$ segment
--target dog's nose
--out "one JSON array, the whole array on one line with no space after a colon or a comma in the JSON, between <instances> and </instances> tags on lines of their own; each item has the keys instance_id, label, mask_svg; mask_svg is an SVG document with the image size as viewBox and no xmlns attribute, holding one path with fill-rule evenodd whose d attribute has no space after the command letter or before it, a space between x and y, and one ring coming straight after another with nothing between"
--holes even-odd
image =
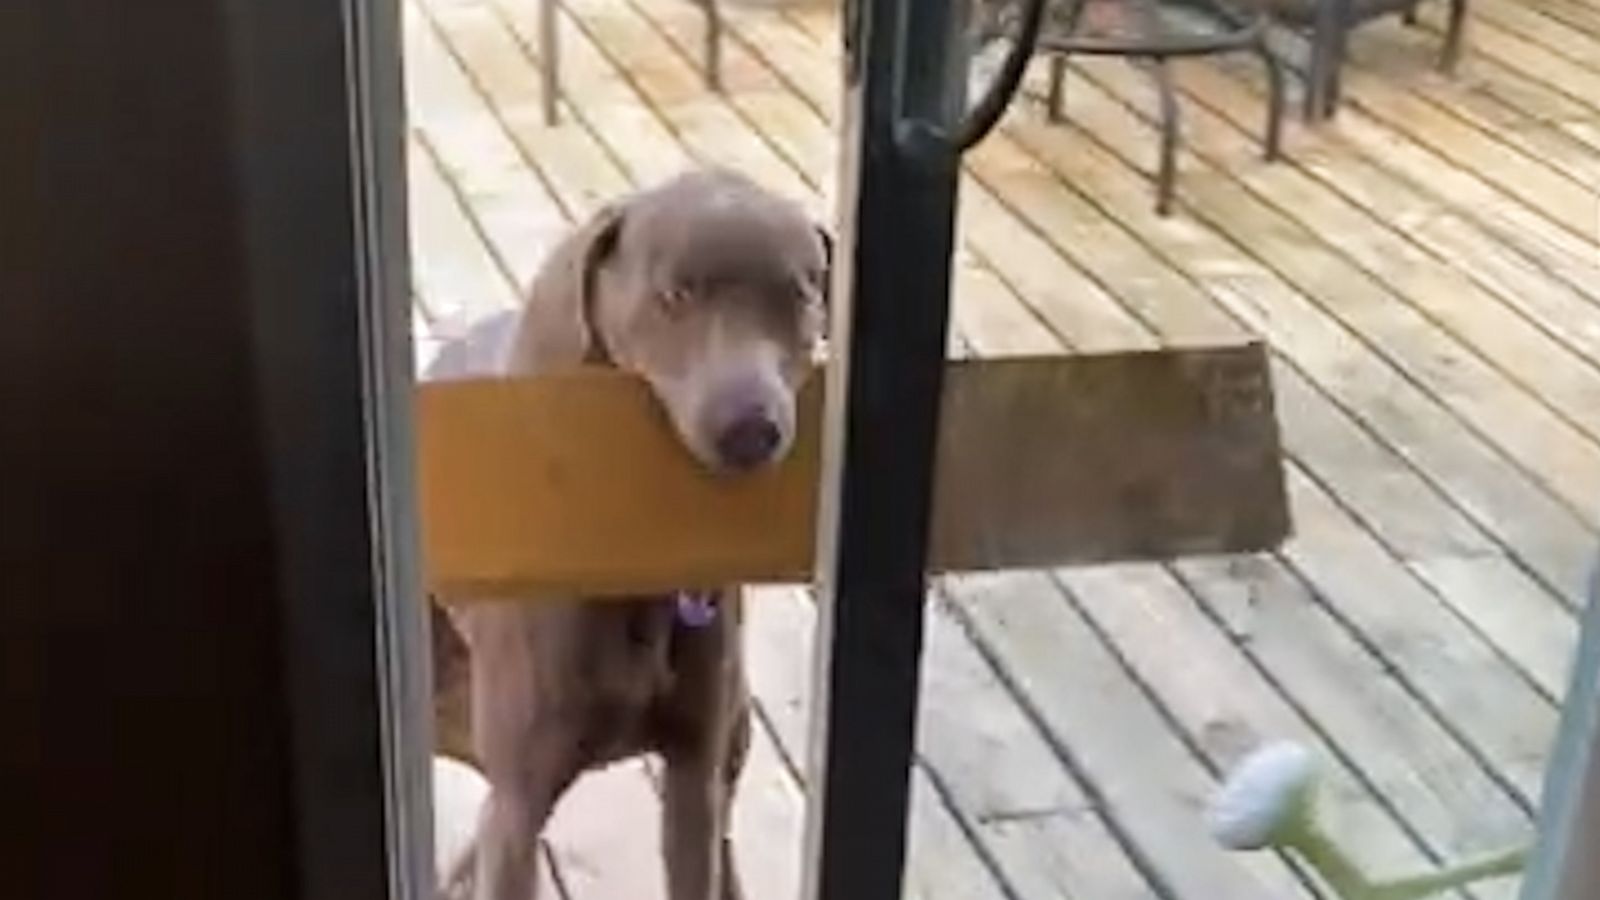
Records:
<instances>
[{"instance_id":1,"label":"dog's nose","mask_svg":"<svg viewBox=\"0 0 1600 900\"><path fill-rule=\"evenodd\" d=\"M780 444L781 436L777 423L763 413L758 412L740 416L721 432L717 440L717 453L722 463L730 469L748 470L769 462Z\"/></svg>"}]
</instances>

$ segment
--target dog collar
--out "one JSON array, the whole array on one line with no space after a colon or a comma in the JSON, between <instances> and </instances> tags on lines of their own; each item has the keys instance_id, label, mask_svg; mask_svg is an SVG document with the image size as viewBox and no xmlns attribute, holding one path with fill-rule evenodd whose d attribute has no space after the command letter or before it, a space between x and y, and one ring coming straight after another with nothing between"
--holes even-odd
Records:
<instances>
[{"instance_id":1,"label":"dog collar","mask_svg":"<svg viewBox=\"0 0 1600 900\"><path fill-rule=\"evenodd\" d=\"M715 621L717 614L716 596L714 592L698 592L680 591L675 596L675 610L678 621L686 627L697 629L707 627Z\"/></svg>"}]
</instances>

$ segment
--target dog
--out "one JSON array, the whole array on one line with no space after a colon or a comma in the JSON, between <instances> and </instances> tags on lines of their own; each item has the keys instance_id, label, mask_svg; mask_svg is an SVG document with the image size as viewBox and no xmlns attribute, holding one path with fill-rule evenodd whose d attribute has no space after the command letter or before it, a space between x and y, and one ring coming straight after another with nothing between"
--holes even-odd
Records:
<instances>
[{"instance_id":1,"label":"dog","mask_svg":"<svg viewBox=\"0 0 1600 900\"><path fill-rule=\"evenodd\" d=\"M581 598L516 602L434 603L436 710L440 753L474 761L489 783L472 850L459 855L448 880L456 892L469 883L475 900L528 900L534 893L538 836L561 795L584 770L650 752L663 760L663 851L669 900L737 900L742 896L728 844L729 810L749 742L748 691L742 657L740 589L727 585L712 590L586 602ZM428 377L438 379L484 374L533 375L584 364L616 367L644 379L680 443L704 469L730 478L781 461L794 441L797 391L812 368L824 327L831 253L828 234L793 205L730 170L714 168L689 172L606 206L556 247L535 278L522 309L484 323L440 354Z\"/></svg>"}]
</instances>

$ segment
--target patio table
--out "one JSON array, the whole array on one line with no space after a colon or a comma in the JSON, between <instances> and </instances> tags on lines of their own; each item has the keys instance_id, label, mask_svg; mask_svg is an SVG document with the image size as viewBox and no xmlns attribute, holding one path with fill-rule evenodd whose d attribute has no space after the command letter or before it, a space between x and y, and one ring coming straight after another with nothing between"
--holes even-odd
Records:
<instances>
[{"instance_id":1,"label":"patio table","mask_svg":"<svg viewBox=\"0 0 1600 900\"><path fill-rule=\"evenodd\" d=\"M1263 147L1267 160L1278 158L1281 145L1283 82L1280 66L1266 45L1267 16L1261 12L1230 6L1222 0L1054 0L1042 28L1036 53L1050 56L1048 108L1051 121L1063 121L1067 59L1075 54L1128 57L1148 63L1159 92L1161 147L1156 177L1158 214L1168 215L1172 204L1180 126L1179 100L1169 66L1172 59L1234 52L1252 52L1261 59L1268 73L1269 98Z\"/></svg>"}]
</instances>

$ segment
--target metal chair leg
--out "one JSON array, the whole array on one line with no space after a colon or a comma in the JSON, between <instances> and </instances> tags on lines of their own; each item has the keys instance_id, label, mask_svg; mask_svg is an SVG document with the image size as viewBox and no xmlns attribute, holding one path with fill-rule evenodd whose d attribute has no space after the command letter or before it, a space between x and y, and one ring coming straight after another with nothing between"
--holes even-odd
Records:
<instances>
[{"instance_id":1,"label":"metal chair leg","mask_svg":"<svg viewBox=\"0 0 1600 900\"><path fill-rule=\"evenodd\" d=\"M1285 98L1284 77L1280 63L1270 50L1263 36L1256 41L1254 49L1264 64L1268 83L1268 104L1266 130L1264 142L1264 157L1269 161L1277 160L1281 156L1283 110Z\"/></svg>"},{"instance_id":2,"label":"metal chair leg","mask_svg":"<svg viewBox=\"0 0 1600 900\"><path fill-rule=\"evenodd\" d=\"M1331 42L1333 48L1329 62L1324 98L1325 105L1321 113L1323 119L1331 119L1335 116L1342 101L1343 82L1342 77L1346 59L1349 35L1350 31L1348 25L1342 25L1336 31Z\"/></svg>"},{"instance_id":3,"label":"metal chair leg","mask_svg":"<svg viewBox=\"0 0 1600 900\"><path fill-rule=\"evenodd\" d=\"M1318 25L1313 31L1310 37L1311 46L1309 64L1305 80L1302 115L1307 122L1320 121L1326 108L1326 98L1329 62L1332 52L1326 45L1327 37Z\"/></svg>"},{"instance_id":4,"label":"metal chair leg","mask_svg":"<svg viewBox=\"0 0 1600 900\"><path fill-rule=\"evenodd\" d=\"M540 41L540 63L543 92L543 112L546 125L553 126L559 123L560 79L557 0L540 0L539 15Z\"/></svg>"},{"instance_id":5,"label":"metal chair leg","mask_svg":"<svg viewBox=\"0 0 1600 900\"><path fill-rule=\"evenodd\" d=\"M717 92L722 92L722 43L723 21L718 0L700 0L706 19L704 46L705 81L708 89Z\"/></svg>"},{"instance_id":6,"label":"metal chair leg","mask_svg":"<svg viewBox=\"0 0 1600 900\"><path fill-rule=\"evenodd\" d=\"M1305 102L1305 118L1311 122L1332 117L1337 106L1347 33L1352 21L1352 0L1318 0L1316 13L1310 37L1311 57Z\"/></svg>"},{"instance_id":7,"label":"metal chair leg","mask_svg":"<svg viewBox=\"0 0 1600 900\"><path fill-rule=\"evenodd\" d=\"M1468 9L1468 0L1451 0L1447 28L1438 68L1448 74L1454 74L1459 64Z\"/></svg>"},{"instance_id":8,"label":"metal chair leg","mask_svg":"<svg viewBox=\"0 0 1600 900\"><path fill-rule=\"evenodd\" d=\"M1065 98L1064 93L1067 70L1067 58L1065 54L1055 53L1049 57L1049 77L1047 99L1047 120L1053 123L1059 123L1065 119Z\"/></svg>"},{"instance_id":9,"label":"metal chair leg","mask_svg":"<svg viewBox=\"0 0 1600 900\"><path fill-rule=\"evenodd\" d=\"M1161 111L1161 138L1160 155L1157 176L1157 214L1164 217L1170 214L1175 187L1177 147L1180 135L1180 111L1175 86L1167 60L1163 56L1150 59L1158 89Z\"/></svg>"}]
</instances>

